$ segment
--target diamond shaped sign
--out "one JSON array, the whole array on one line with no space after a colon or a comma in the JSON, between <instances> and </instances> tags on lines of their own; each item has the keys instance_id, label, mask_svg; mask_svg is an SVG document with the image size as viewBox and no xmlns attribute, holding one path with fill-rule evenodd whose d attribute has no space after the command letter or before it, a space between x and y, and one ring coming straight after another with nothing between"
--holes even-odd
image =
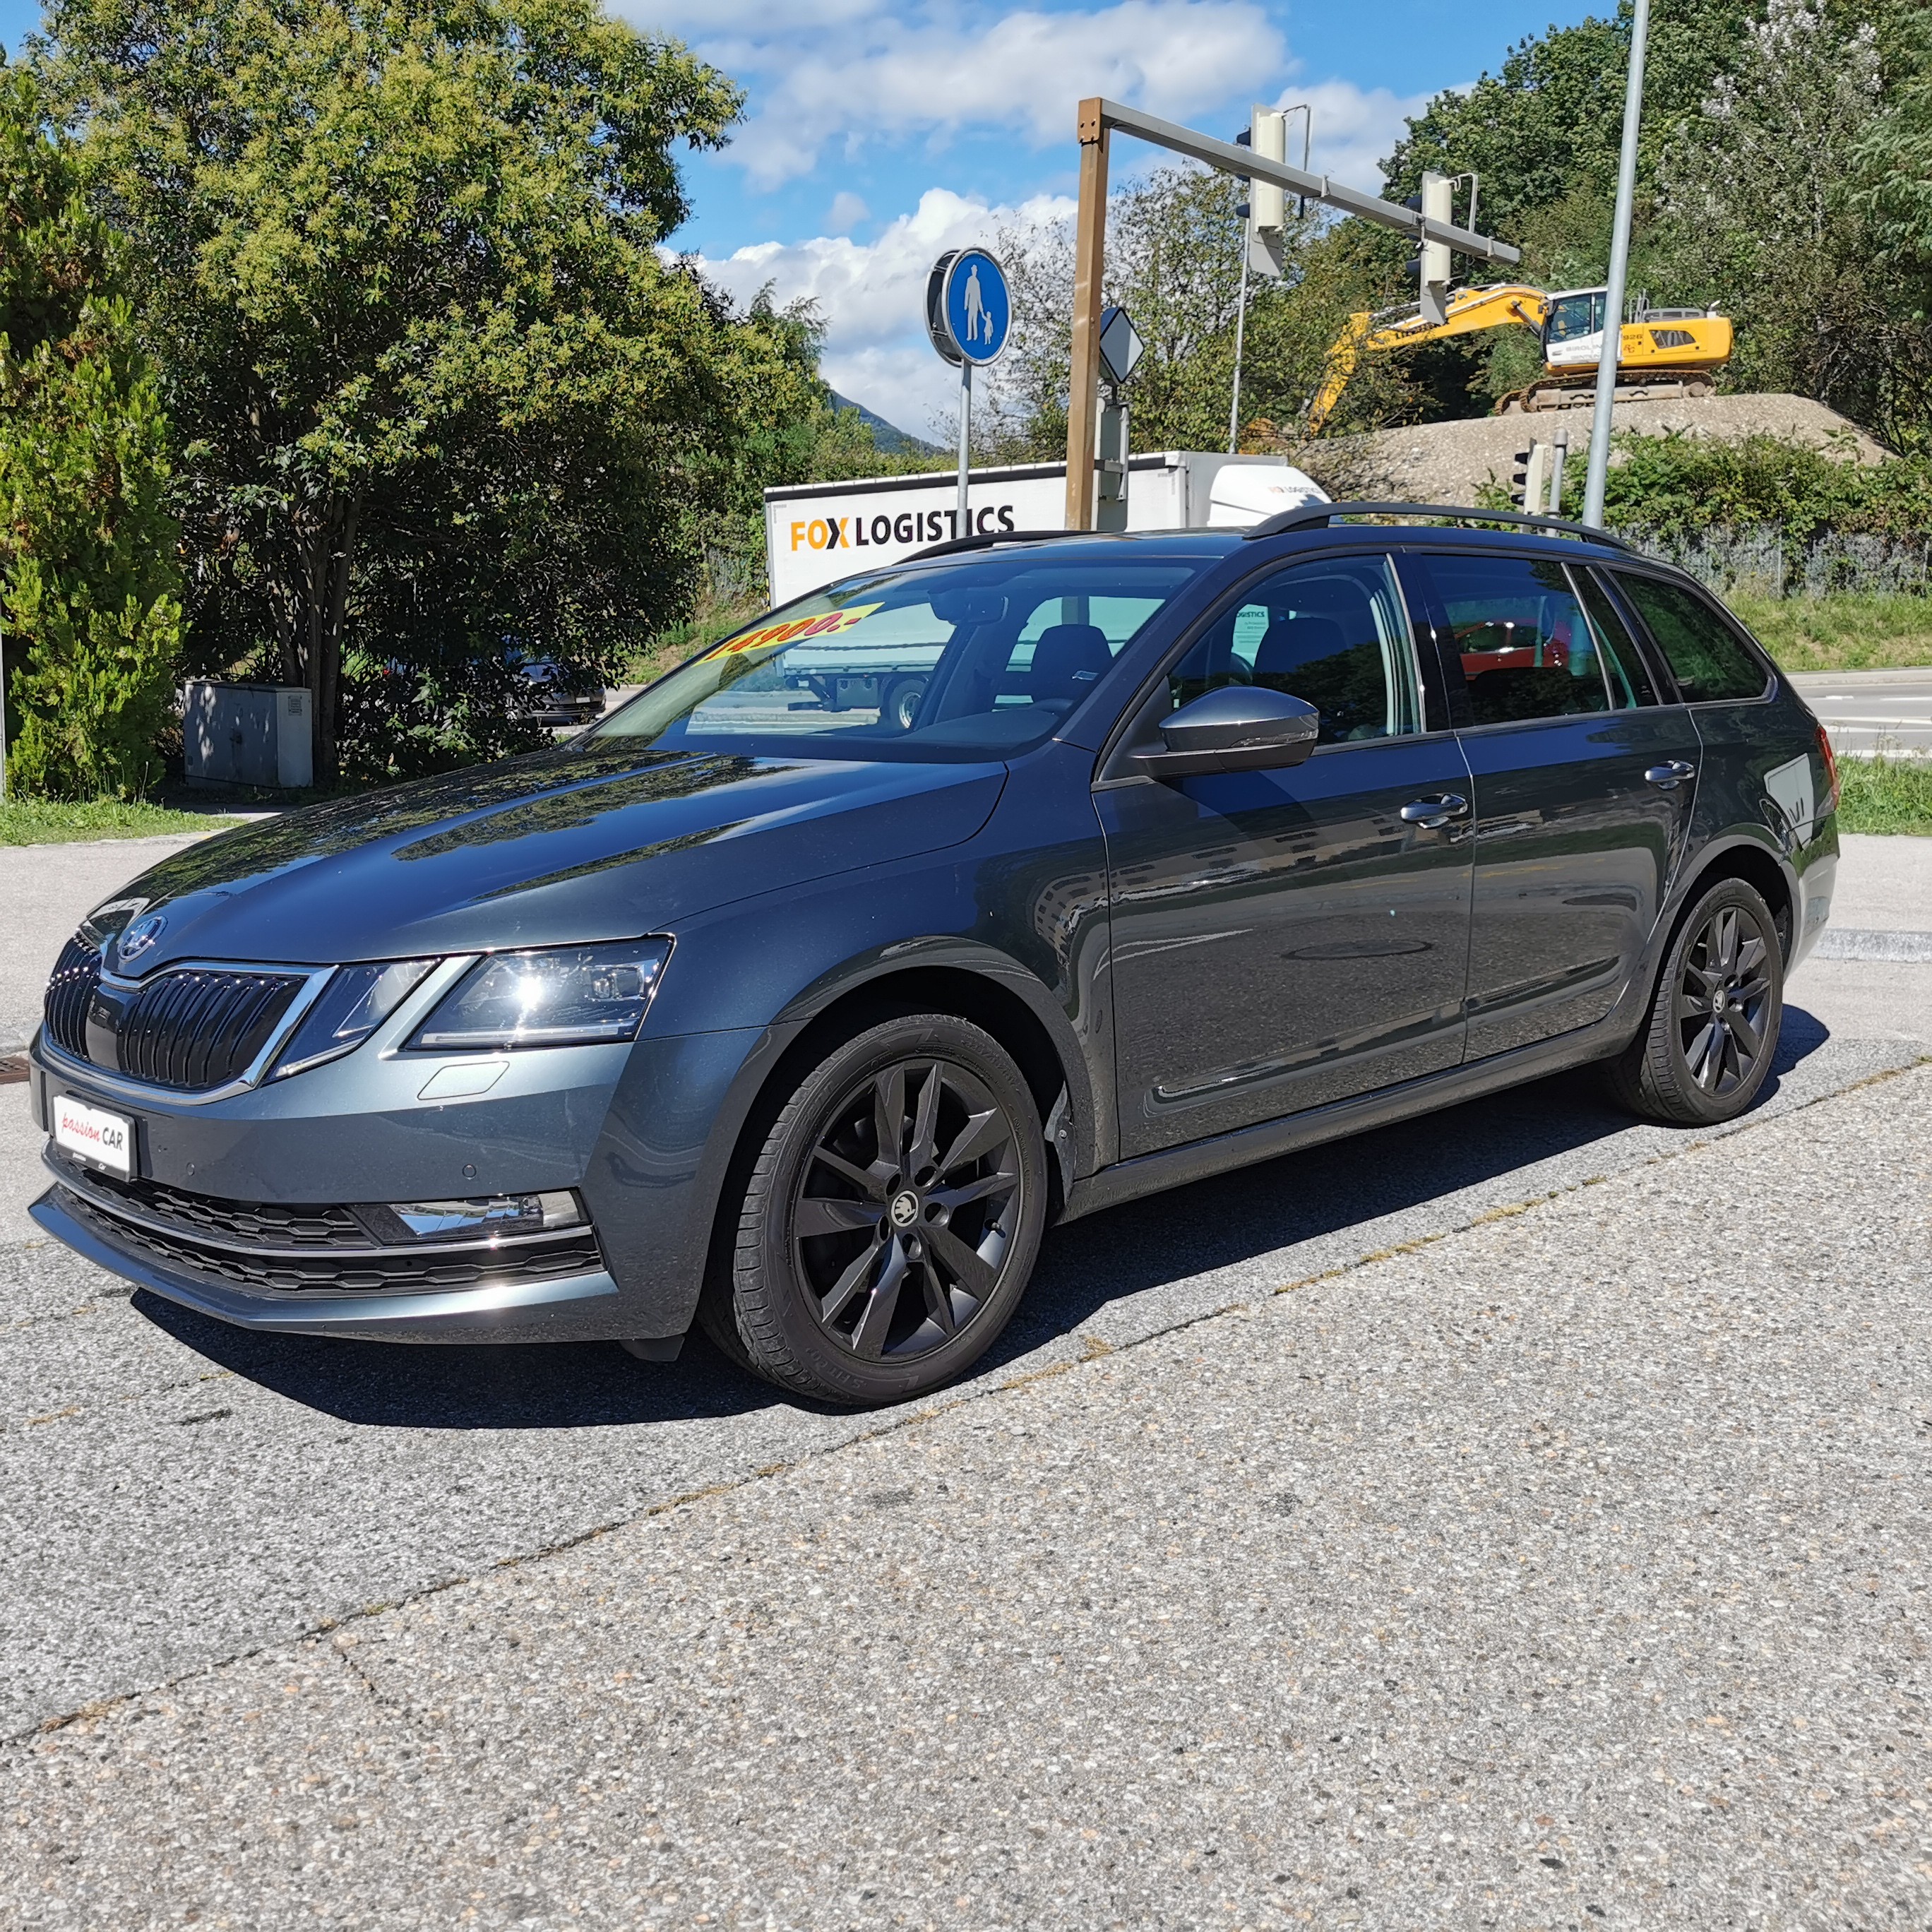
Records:
<instances>
[{"instance_id":1,"label":"diamond shaped sign","mask_svg":"<svg viewBox=\"0 0 1932 1932\"><path fill-rule=\"evenodd\" d=\"M1126 309L1116 305L1106 308L1101 315L1098 348L1102 368L1109 381L1117 385L1126 383L1142 357L1144 346Z\"/></svg>"}]
</instances>

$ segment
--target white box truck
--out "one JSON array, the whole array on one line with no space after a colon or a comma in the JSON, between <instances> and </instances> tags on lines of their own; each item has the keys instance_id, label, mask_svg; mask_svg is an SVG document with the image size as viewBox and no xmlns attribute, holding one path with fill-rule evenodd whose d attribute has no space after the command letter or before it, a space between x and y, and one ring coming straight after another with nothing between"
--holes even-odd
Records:
<instances>
[{"instance_id":1,"label":"white box truck","mask_svg":"<svg viewBox=\"0 0 1932 1932\"><path fill-rule=\"evenodd\" d=\"M764 492L771 600L782 606L842 576L902 560L926 547L959 536L956 470L928 474L772 488ZM1304 502L1328 500L1312 479L1278 458L1166 451L1130 458L1126 526L1130 531L1244 526ZM1045 464L974 470L969 475L970 533L1061 530L1064 524L1065 465Z\"/></svg>"}]
</instances>

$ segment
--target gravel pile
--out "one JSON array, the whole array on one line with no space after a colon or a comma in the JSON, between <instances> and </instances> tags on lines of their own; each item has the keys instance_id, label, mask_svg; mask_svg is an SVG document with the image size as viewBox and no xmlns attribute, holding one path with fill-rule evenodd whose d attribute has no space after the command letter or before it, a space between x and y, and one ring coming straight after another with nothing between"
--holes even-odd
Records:
<instances>
[{"instance_id":1,"label":"gravel pile","mask_svg":"<svg viewBox=\"0 0 1932 1932\"><path fill-rule=\"evenodd\" d=\"M1377 498L1468 506L1484 482L1508 483L1518 454L1534 439L1549 442L1567 431L1574 465L1586 460L1592 412L1584 408L1416 426L1304 446L1294 459L1337 497ZM1780 393L1619 404L1613 412L1613 430L1654 435L1672 430L1736 442L1762 434L1828 448L1835 440L1862 464L1878 464L1888 452L1838 412L1811 399Z\"/></svg>"}]
</instances>

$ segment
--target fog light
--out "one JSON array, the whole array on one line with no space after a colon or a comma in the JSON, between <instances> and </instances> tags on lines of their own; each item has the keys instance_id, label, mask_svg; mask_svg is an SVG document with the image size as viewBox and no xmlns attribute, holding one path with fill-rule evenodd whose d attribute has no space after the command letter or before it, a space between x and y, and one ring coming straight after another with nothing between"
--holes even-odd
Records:
<instances>
[{"instance_id":1,"label":"fog light","mask_svg":"<svg viewBox=\"0 0 1932 1932\"><path fill-rule=\"evenodd\" d=\"M387 1211L402 1223L410 1235L419 1240L496 1240L508 1235L530 1234L584 1225L586 1218L573 1191L561 1190L532 1194L501 1195L463 1199L387 1204Z\"/></svg>"}]
</instances>

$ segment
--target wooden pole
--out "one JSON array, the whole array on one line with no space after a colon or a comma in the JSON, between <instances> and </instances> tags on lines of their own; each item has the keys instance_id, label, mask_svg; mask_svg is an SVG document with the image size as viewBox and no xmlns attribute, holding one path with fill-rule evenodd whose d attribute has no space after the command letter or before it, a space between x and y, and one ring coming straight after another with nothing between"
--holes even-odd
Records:
<instances>
[{"instance_id":1,"label":"wooden pole","mask_svg":"<svg viewBox=\"0 0 1932 1932\"><path fill-rule=\"evenodd\" d=\"M1099 324L1102 307L1108 178L1108 132L1099 97L1081 102L1077 124L1081 154L1072 326L1065 524L1069 530L1087 530L1094 527L1094 484L1099 377Z\"/></svg>"}]
</instances>

